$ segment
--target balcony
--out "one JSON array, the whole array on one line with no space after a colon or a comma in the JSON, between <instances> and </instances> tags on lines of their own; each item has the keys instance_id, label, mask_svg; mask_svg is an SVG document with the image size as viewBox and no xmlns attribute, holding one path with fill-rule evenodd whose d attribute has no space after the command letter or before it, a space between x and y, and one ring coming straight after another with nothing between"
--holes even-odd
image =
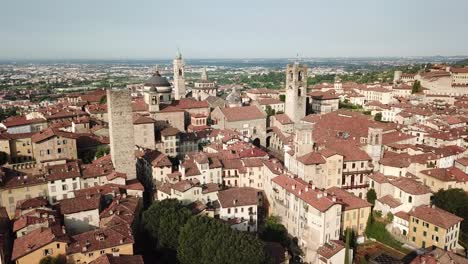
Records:
<instances>
[{"instance_id":1,"label":"balcony","mask_svg":"<svg viewBox=\"0 0 468 264\"><path fill-rule=\"evenodd\" d=\"M370 170L362 170L356 169L358 170L350 169L346 171L343 171L342 174L344 175L361 174L370 174L374 171Z\"/></svg>"}]
</instances>

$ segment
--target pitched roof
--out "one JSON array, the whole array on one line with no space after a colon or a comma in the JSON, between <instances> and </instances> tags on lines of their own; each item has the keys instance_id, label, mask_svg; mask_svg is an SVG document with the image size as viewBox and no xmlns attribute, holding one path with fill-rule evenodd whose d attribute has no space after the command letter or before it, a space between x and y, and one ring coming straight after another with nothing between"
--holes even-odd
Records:
<instances>
[{"instance_id":1,"label":"pitched roof","mask_svg":"<svg viewBox=\"0 0 468 264\"><path fill-rule=\"evenodd\" d=\"M326 191L331 194L336 196L337 200L343 204L344 206L344 210L354 210L352 209L371 207L372 205L368 202L367 201L356 196L351 193L347 192L347 191L335 186L328 189Z\"/></svg>"},{"instance_id":2,"label":"pitched roof","mask_svg":"<svg viewBox=\"0 0 468 264\"><path fill-rule=\"evenodd\" d=\"M133 244L134 242L133 236L131 230L127 224L119 224L121 225L114 226L107 228L101 228L94 230L75 235L71 237L71 242L67 249L67 254L82 253L91 252L123 245L124 244Z\"/></svg>"},{"instance_id":3,"label":"pitched roof","mask_svg":"<svg viewBox=\"0 0 468 264\"><path fill-rule=\"evenodd\" d=\"M38 228L25 235L15 239L13 249L12 256L12 260L15 260L43 247L44 246L57 241L64 242L68 242L68 237L62 233L62 229L53 228Z\"/></svg>"},{"instance_id":4,"label":"pitched roof","mask_svg":"<svg viewBox=\"0 0 468 264\"><path fill-rule=\"evenodd\" d=\"M265 119L266 115L259 109L255 106L245 106L243 107L239 107L221 108L221 110L224 115L229 122L239 121L243 121L259 119Z\"/></svg>"},{"instance_id":5,"label":"pitched roof","mask_svg":"<svg viewBox=\"0 0 468 264\"><path fill-rule=\"evenodd\" d=\"M391 181L390 183L395 186L399 189L405 192L410 194L417 195L429 194L431 193L431 189L427 186L411 178L403 177L398 177Z\"/></svg>"},{"instance_id":6,"label":"pitched roof","mask_svg":"<svg viewBox=\"0 0 468 264\"><path fill-rule=\"evenodd\" d=\"M101 200L101 195L95 195L91 196L88 195L84 196L80 196L73 198L65 199L60 201L60 210L62 214L72 214L74 213L86 211L98 209L100 208Z\"/></svg>"},{"instance_id":7,"label":"pitched roof","mask_svg":"<svg viewBox=\"0 0 468 264\"><path fill-rule=\"evenodd\" d=\"M457 216L439 208L426 206L427 205L422 205L415 208L409 212L409 215L443 228L447 229L464 220Z\"/></svg>"},{"instance_id":8,"label":"pitched roof","mask_svg":"<svg viewBox=\"0 0 468 264\"><path fill-rule=\"evenodd\" d=\"M383 204L389 205L391 208L395 208L401 205L402 203L397 199L390 195L386 195L378 199L377 200Z\"/></svg>"},{"instance_id":9,"label":"pitched roof","mask_svg":"<svg viewBox=\"0 0 468 264\"><path fill-rule=\"evenodd\" d=\"M325 158L319 153L317 152L311 152L309 153L304 155L298 158L297 160L305 165L323 164L327 163L326 162Z\"/></svg>"},{"instance_id":10,"label":"pitched roof","mask_svg":"<svg viewBox=\"0 0 468 264\"><path fill-rule=\"evenodd\" d=\"M248 187L241 187L239 188L232 188L218 192L218 199L220 204L223 208L227 208L241 206L258 205L258 194L260 191L256 189Z\"/></svg>"},{"instance_id":11,"label":"pitched roof","mask_svg":"<svg viewBox=\"0 0 468 264\"><path fill-rule=\"evenodd\" d=\"M279 186L318 210L324 212L334 205L339 203L333 201L333 197L326 192L316 189L309 187L308 184L301 180L296 178L289 177L283 174L272 179L273 182L279 185Z\"/></svg>"},{"instance_id":12,"label":"pitched roof","mask_svg":"<svg viewBox=\"0 0 468 264\"><path fill-rule=\"evenodd\" d=\"M468 181L468 174L465 173L461 170L455 167L450 167L452 168L437 168L426 170L421 171L422 174L444 181L448 182L449 181L464 182Z\"/></svg>"}]
</instances>

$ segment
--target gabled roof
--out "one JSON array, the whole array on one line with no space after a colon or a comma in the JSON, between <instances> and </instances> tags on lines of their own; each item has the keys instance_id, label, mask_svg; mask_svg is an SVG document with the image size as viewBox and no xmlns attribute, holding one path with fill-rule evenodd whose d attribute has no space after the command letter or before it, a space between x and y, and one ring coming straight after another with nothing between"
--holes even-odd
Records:
<instances>
[{"instance_id":1,"label":"gabled roof","mask_svg":"<svg viewBox=\"0 0 468 264\"><path fill-rule=\"evenodd\" d=\"M231 122L240 121L245 121L259 119L265 119L266 115L259 109L255 106L245 106L243 107L242 107L221 108L221 111L225 117L227 121Z\"/></svg>"},{"instance_id":2,"label":"gabled roof","mask_svg":"<svg viewBox=\"0 0 468 264\"><path fill-rule=\"evenodd\" d=\"M13 249L12 256L12 260L16 260L22 257L51 243L56 242L68 242L69 240L67 236L63 234L62 229L54 228L41 228L34 230L19 238L15 239Z\"/></svg>"}]
</instances>

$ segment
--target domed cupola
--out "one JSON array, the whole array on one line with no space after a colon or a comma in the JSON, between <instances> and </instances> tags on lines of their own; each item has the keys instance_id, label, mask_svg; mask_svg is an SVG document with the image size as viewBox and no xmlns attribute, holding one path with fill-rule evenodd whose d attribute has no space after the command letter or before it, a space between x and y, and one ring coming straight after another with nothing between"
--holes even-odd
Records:
<instances>
[{"instance_id":1,"label":"domed cupola","mask_svg":"<svg viewBox=\"0 0 468 264\"><path fill-rule=\"evenodd\" d=\"M172 88L171 89L171 85L169 82L166 78L160 75L159 71L156 71L152 76L152 77L147 80L144 84L145 89L149 91L160 92L171 92Z\"/></svg>"}]
</instances>

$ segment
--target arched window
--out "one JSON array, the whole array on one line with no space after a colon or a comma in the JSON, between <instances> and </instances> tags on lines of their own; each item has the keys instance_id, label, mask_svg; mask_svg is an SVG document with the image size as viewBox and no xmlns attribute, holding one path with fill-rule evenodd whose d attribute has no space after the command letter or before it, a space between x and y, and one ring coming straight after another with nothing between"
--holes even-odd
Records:
<instances>
[{"instance_id":1,"label":"arched window","mask_svg":"<svg viewBox=\"0 0 468 264\"><path fill-rule=\"evenodd\" d=\"M293 79L293 72L291 71L289 72L290 78L291 79Z\"/></svg>"},{"instance_id":2,"label":"arched window","mask_svg":"<svg viewBox=\"0 0 468 264\"><path fill-rule=\"evenodd\" d=\"M179 76L182 76L182 69L179 69L178 72L179 72Z\"/></svg>"},{"instance_id":3,"label":"arched window","mask_svg":"<svg viewBox=\"0 0 468 264\"><path fill-rule=\"evenodd\" d=\"M301 95L301 88L298 88L298 92L297 93L300 98Z\"/></svg>"},{"instance_id":4,"label":"arched window","mask_svg":"<svg viewBox=\"0 0 468 264\"><path fill-rule=\"evenodd\" d=\"M408 202L411 203L412 203L412 196L409 196L408 198Z\"/></svg>"},{"instance_id":5,"label":"arched window","mask_svg":"<svg viewBox=\"0 0 468 264\"><path fill-rule=\"evenodd\" d=\"M299 71L298 74L298 81L302 81L302 71Z\"/></svg>"}]
</instances>

